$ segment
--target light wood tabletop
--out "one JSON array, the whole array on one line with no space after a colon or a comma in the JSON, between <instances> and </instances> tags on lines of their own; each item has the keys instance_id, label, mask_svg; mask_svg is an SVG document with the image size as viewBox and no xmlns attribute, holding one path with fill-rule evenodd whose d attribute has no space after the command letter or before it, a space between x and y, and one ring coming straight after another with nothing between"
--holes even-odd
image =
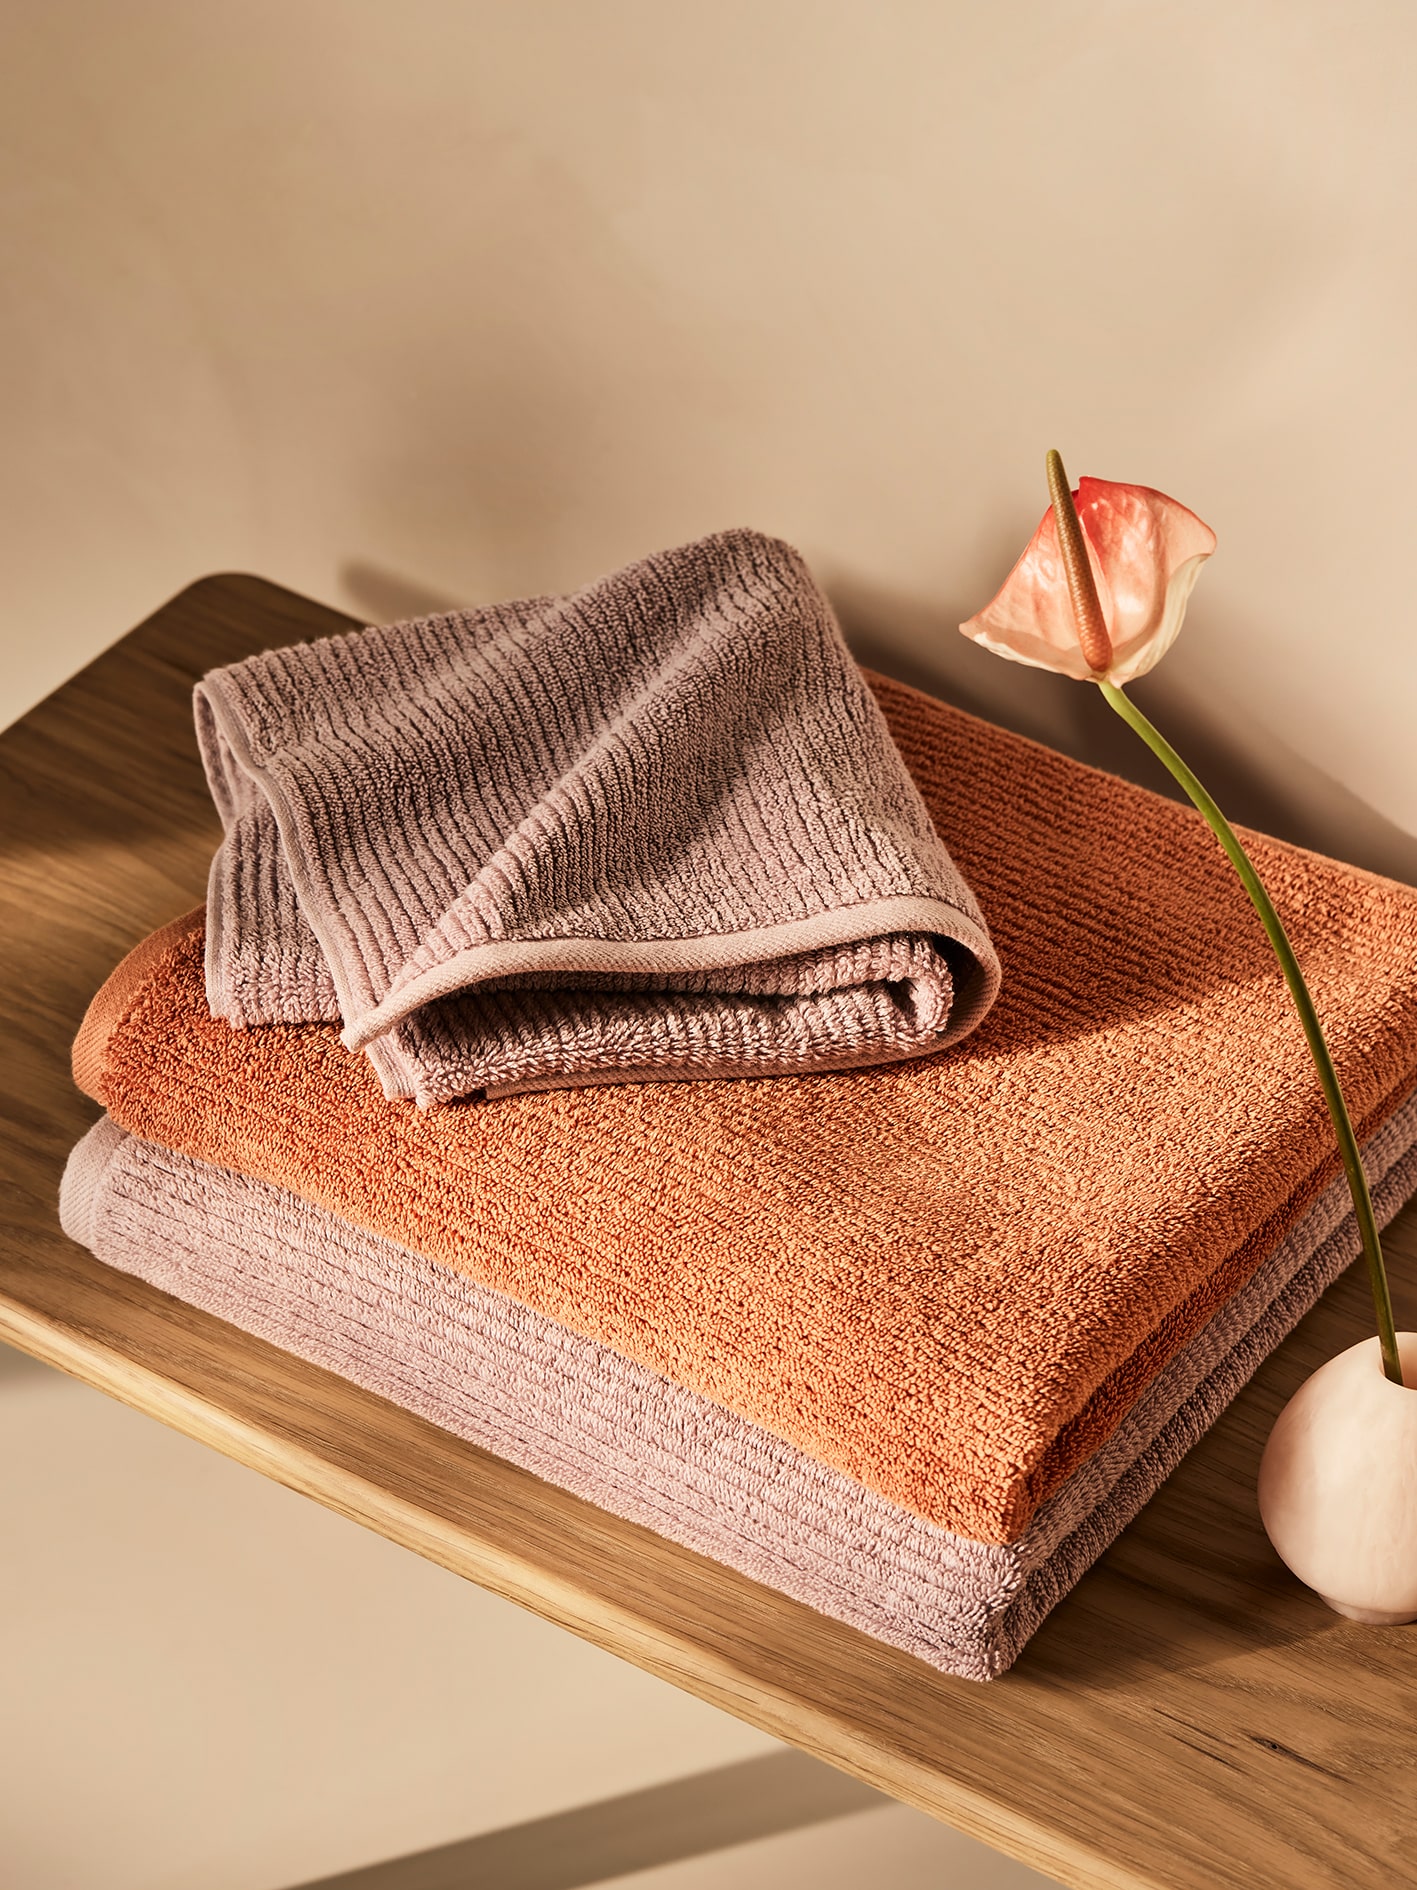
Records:
<instances>
[{"instance_id":1,"label":"light wood tabletop","mask_svg":"<svg viewBox=\"0 0 1417 1890\"><path fill-rule=\"evenodd\" d=\"M1370 1331L1370 1315L1356 1270L1332 1290L1001 1680L985 1687L951 1679L732 1572L592 1507L366 1393L102 1265L61 1235L54 1205L63 1158L97 1111L71 1085L68 1048L87 1001L117 960L149 930L200 901L218 828L198 763L190 716L190 685L206 669L265 647L349 628L340 615L253 577L219 576L194 584L0 738L1 952L7 1019L3 1093L5 1190L0 1238L0 1337L686 1689L1074 1886L1164 1886L1168 1890L1324 1890L1417 1884L1417 1628L1373 1629L1338 1620L1283 1571L1261 1533L1253 1495L1259 1448L1282 1402L1317 1363ZM1409 1208L1389 1238L1400 1325L1417 1327L1417 1215Z\"/></svg>"}]
</instances>

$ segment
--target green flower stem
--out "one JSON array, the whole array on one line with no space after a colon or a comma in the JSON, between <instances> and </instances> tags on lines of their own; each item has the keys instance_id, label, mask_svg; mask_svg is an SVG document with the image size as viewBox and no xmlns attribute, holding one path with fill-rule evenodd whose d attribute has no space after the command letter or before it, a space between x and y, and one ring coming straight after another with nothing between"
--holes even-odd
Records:
<instances>
[{"instance_id":1,"label":"green flower stem","mask_svg":"<svg viewBox=\"0 0 1417 1890\"><path fill-rule=\"evenodd\" d=\"M1375 1215L1359 1148L1315 1008L1288 936L1248 856L1223 813L1190 768L1119 686L1099 679L1100 691L1114 710L1140 736L1173 775L1209 825L1233 865L1258 914L1278 960L1300 1018L1336 1134L1360 1232L1374 1302L1385 1375L1400 1386L1403 1382L1390 1292Z\"/></svg>"}]
</instances>

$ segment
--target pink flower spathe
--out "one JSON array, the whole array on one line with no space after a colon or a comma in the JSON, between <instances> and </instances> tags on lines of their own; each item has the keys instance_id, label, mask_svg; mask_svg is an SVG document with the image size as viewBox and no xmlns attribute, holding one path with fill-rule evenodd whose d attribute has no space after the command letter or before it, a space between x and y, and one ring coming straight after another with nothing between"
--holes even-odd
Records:
<instances>
[{"instance_id":1,"label":"pink flower spathe","mask_svg":"<svg viewBox=\"0 0 1417 1890\"><path fill-rule=\"evenodd\" d=\"M1113 652L1104 677L1118 686L1152 669L1175 640L1200 566L1216 547L1216 534L1186 507L1151 488L1083 477L1073 495ZM960 627L963 633L999 655L1083 680L1097 676L1083 656L1060 552L1054 515L1051 506L994 601Z\"/></svg>"}]
</instances>

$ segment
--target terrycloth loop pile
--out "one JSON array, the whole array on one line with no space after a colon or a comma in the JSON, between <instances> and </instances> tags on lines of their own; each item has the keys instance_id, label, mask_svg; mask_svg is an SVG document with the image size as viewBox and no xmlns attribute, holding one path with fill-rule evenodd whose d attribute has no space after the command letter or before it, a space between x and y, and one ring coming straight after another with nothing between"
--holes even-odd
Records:
<instances>
[{"instance_id":1,"label":"terrycloth loop pile","mask_svg":"<svg viewBox=\"0 0 1417 1890\"><path fill-rule=\"evenodd\" d=\"M576 1491L956 1674L996 1675L1359 1246L1326 1115L1288 998L1253 914L1208 833L1192 813L878 678L869 684L929 815L985 908L1008 976L998 1001L967 1042L924 1057L825 1074L545 1089L480 1106L418 1110L389 1097L331 1020L234 1030L207 1003L203 963L221 962L198 912L132 952L95 1000L74 1050L77 1080L109 1113L71 1158L64 1224L104 1258L349 1378ZM1253 850L1305 966L1365 1148L1380 1213L1388 1217L1417 1182L1417 893L1259 837Z\"/></svg>"},{"instance_id":2,"label":"terrycloth loop pile","mask_svg":"<svg viewBox=\"0 0 1417 1890\"><path fill-rule=\"evenodd\" d=\"M1359 1244L1345 1182L1333 1183L1256 1276L1161 1373L1104 1447L1064 1483L1015 1544L983 1544L927 1522L750 1422L467 1277L351 1225L287 1192L131 1138L104 1117L77 1148L67 1169L60 1211L66 1231L107 1262L392 1401L586 1499L711 1557L951 1673L985 1680L1006 1669L1038 1624L1152 1494L1266 1356L1355 1256ZM1417 1187L1417 1102L1409 1102L1368 1146L1377 1209L1384 1222Z\"/></svg>"},{"instance_id":3,"label":"terrycloth loop pile","mask_svg":"<svg viewBox=\"0 0 1417 1890\"><path fill-rule=\"evenodd\" d=\"M388 1093L432 1102L580 1084L751 1075L886 1062L935 1050L977 1025L998 990L999 967L977 904L943 847L824 601L795 551L751 532L733 532L648 559L572 597L541 598L397 625L260 655L209 675L197 689L197 726L208 777L227 832L209 884L207 986L213 1012L239 1025L340 1020L348 1047L367 1049Z\"/></svg>"}]
</instances>

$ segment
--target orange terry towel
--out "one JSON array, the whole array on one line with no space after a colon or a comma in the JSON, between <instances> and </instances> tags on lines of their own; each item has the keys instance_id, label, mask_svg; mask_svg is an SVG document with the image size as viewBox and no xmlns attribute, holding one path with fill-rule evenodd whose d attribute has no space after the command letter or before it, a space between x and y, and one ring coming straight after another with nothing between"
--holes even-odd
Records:
<instances>
[{"instance_id":1,"label":"orange terry towel","mask_svg":"<svg viewBox=\"0 0 1417 1890\"><path fill-rule=\"evenodd\" d=\"M986 1543L1018 1541L1038 1506L1108 1438L1158 1372L1257 1270L1338 1169L1331 1132L1296 1018L1259 926L1209 833L1192 813L890 682L871 681L895 739L949 852L987 911L1004 969L1002 996L971 1039L924 1060L861 1072L552 1092L424 1111L384 1096L366 1061L345 1051L332 1024L230 1030L205 1004L201 915L171 926L133 953L96 999L75 1049L78 1080L131 1133L286 1190L473 1279L723 1406L930 1522ZM1360 1133L1367 1138L1417 1084L1417 892L1258 837L1254 854L1304 963Z\"/></svg>"}]
</instances>

